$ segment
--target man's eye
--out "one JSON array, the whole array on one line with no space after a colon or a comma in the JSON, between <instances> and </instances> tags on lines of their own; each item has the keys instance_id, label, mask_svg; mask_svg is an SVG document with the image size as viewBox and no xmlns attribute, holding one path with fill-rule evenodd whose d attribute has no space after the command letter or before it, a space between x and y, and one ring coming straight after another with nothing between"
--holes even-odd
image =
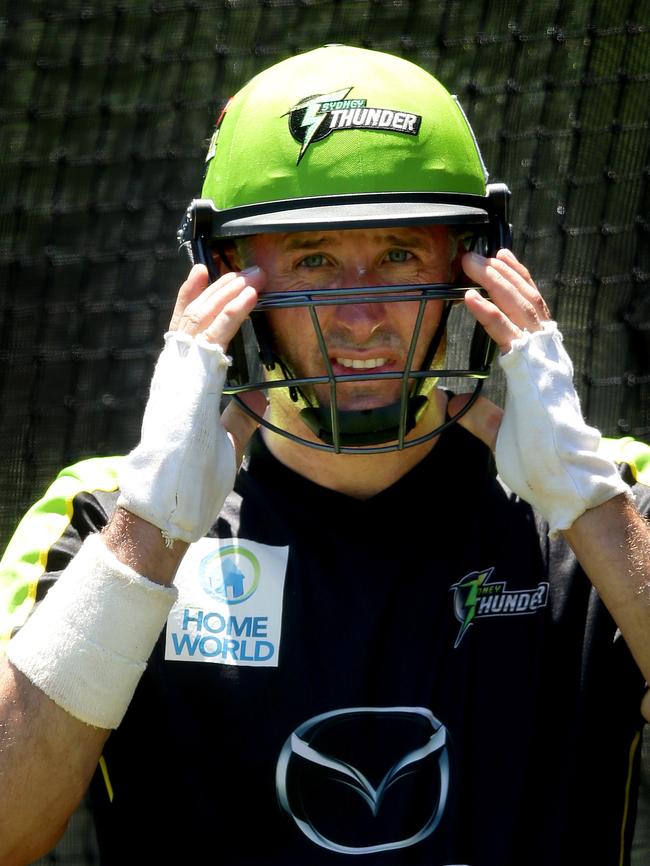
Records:
<instances>
[{"instance_id":1,"label":"man's eye","mask_svg":"<svg viewBox=\"0 0 650 866\"><path fill-rule=\"evenodd\" d=\"M324 255L315 253L311 254L300 260L299 264L301 267L312 268L317 268L322 266L326 263L326 259Z\"/></svg>"},{"instance_id":2,"label":"man's eye","mask_svg":"<svg viewBox=\"0 0 650 866\"><path fill-rule=\"evenodd\" d=\"M413 254L407 250L398 248L396 248L388 251L386 258L389 262L394 263L402 263L407 261L413 258Z\"/></svg>"}]
</instances>

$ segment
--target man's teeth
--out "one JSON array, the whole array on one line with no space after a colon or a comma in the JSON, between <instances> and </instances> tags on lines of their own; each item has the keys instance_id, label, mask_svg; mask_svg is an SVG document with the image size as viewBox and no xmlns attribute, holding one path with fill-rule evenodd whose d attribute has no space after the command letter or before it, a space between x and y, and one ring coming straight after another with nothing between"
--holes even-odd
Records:
<instances>
[{"instance_id":1,"label":"man's teeth","mask_svg":"<svg viewBox=\"0 0 650 866\"><path fill-rule=\"evenodd\" d=\"M341 366L349 368L360 369L370 369L383 366L387 363L387 359L383 358L363 359L365 360L356 359L336 358L336 363Z\"/></svg>"}]
</instances>

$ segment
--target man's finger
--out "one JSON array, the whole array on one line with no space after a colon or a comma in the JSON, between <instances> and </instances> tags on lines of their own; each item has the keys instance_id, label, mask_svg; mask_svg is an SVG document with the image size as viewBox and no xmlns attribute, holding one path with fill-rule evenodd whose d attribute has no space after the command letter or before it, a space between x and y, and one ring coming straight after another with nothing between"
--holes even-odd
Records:
<instances>
[{"instance_id":1,"label":"man's finger","mask_svg":"<svg viewBox=\"0 0 650 866\"><path fill-rule=\"evenodd\" d=\"M209 342L217 342L225 347L253 308L257 299L256 293L264 286L265 274L258 268L251 268L241 272L232 272L224 274L211 284L207 270L203 265L193 266L187 279L180 288L169 330L181 330L193 336L203 334Z\"/></svg>"},{"instance_id":2,"label":"man's finger","mask_svg":"<svg viewBox=\"0 0 650 866\"><path fill-rule=\"evenodd\" d=\"M486 398L479 396L473 405L457 422L494 451L497 437L504 411ZM448 407L448 413L452 417L458 413L467 403L471 396L470 394L459 394L450 399Z\"/></svg>"},{"instance_id":3,"label":"man's finger","mask_svg":"<svg viewBox=\"0 0 650 866\"><path fill-rule=\"evenodd\" d=\"M528 272L510 251L501 250L496 257L484 257L470 252L463 256L462 265L468 277L488 292L489 301L470 289L466 297L466 304L471 313L478 319L499 346L502 352L508 351L512 342L525 330L532 332L541 329L542 323L549 318L549 311Z\"/></svg>"},{"instance_id":4,"label":"man's finger","mask_svg":"<svg viewBox=\"0 0 650 866\"><path fill-rule=\"evenodd\" d=\"M503 248L497 251L495 258L505 262L516 271L535 292L537 292L537 286L526 266L518 260L512 250L505 248Z\"/></svg>"},{"instance_id":5,"label":"man's finger","mask_svg":"<svg viewBox=\"0 0 650 866\"><path fill-rule=\"evenodd\" d=\"M178 329L180 320L187 306L201 294L209 284L209 277L207 269L204 265L194 265L190 271L187 278L180 288L170 323L169 330L173 331Z\"/></svg>"},{"instance_id":6,"label":"man's finger","mask_svg":"<svg viewBox=\"0 0 650 866\"><path fill-rule=\"evenodd\" d=\"M491 299L483 297L476 289L471 288L465 291L464 302L467 309L483 327L487 333L499 347L499 351L503 354L509 351L513 341L519 338L522 332L510 319Z\"/></svg>"},{"instance_id":7,"label":"man's finger","mask_svg":"<svg viewBox=\"0 0 650 866\"><path fill-rule=\"evenodd\" d=\"M219 344L225 349L256 305L258 297L256 287L245 284L241 278L236 278L230 285L235 287L234 292L229 292L225 297L229 299L224 303L225 298L220 299L223 305L216 316L202 330L203 337L209 342Z\"/></svg>"}]
</instances>

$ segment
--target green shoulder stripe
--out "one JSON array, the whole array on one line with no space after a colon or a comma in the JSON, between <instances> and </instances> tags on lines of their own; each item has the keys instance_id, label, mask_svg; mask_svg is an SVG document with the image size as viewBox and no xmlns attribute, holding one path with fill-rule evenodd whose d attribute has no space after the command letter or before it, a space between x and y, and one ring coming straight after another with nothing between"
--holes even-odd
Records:
<instances>
[{"instance_id":1,"label":"green shoulder stripe","mask_svg":"<svg viewBox=\"0 0 650 866\"><path fill-rule=\"evenodd\" d=\"M650 445L630 437L625 437L618 439L602 438L600 451L616 463L624 463L628 465L636 481L646 486L650 486Z\"/></svg>"},{"instance_id":2,"label":"green shoulder stripe","mask_svg":"<svg viewBox=\"0 0 650 866\"><path fill-rule=\"evenodd\" d=\"M74 497L83 492L102 491L115 491L118 486L117 472L120 457L103 457L83 460L61 471L44 496L29 509L17 527L0 561L0 646L8 640L13 630L25 622L34 605L38 582L45 569L49 550L65 531L72 517Z\"/></svg>"}]
</instances>

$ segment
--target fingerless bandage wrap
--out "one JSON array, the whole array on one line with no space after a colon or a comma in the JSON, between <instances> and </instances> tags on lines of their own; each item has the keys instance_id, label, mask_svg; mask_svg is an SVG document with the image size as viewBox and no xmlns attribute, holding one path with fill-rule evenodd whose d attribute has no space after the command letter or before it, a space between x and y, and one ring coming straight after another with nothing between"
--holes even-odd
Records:
<instances>
[{"instance_id":1,"label":"fingerless bandage wrap","mask_svg":"<svg viewBox=\"0 0 650 866\"><path fill-rule=\"evenodd\" d=\"M7 657L30 681L67 712L89 725L107 729L118 728L151 653L177 595L177 590L149 581L121 562L105 545L99 535L91 535L23 627L7 646Z\"/></svg>"},{"instance_id":2,"label":"fingerless bandage wrap","mask_svg":"<svg viewBox=\"0 0 650 866\"><path fill-rule=\"evenodd\" d=\"M234 484L236 469L235 451L220 419L220 405L226 372L230 362L219 345L181 332L170 332L165 335L165 346L157 363L143 420L141 441L121 464L119 476L120 494L118 505L160 528L166 539L179 539L190 543L202 537L212 525Z\"/></svg>"},{"instance_id":3,"label":"fingerless bandage wrap","mask_svg":"<svg viewBox=\"0 0 650 866\"><path fill-rule=\"evenodd\" d=\"M496 462L500 476L510 489L536 508L548 521L550 534L568 529L580 515L629 489L619 475L613 462L597 452L602 434L585 423L573 383L573 367L555 322L545 322L542 331L525 332L520 339L513 341L511 350L498 358L506 377L507 389L505 409L496 444Z\"/></svg>"}]
</instances>

